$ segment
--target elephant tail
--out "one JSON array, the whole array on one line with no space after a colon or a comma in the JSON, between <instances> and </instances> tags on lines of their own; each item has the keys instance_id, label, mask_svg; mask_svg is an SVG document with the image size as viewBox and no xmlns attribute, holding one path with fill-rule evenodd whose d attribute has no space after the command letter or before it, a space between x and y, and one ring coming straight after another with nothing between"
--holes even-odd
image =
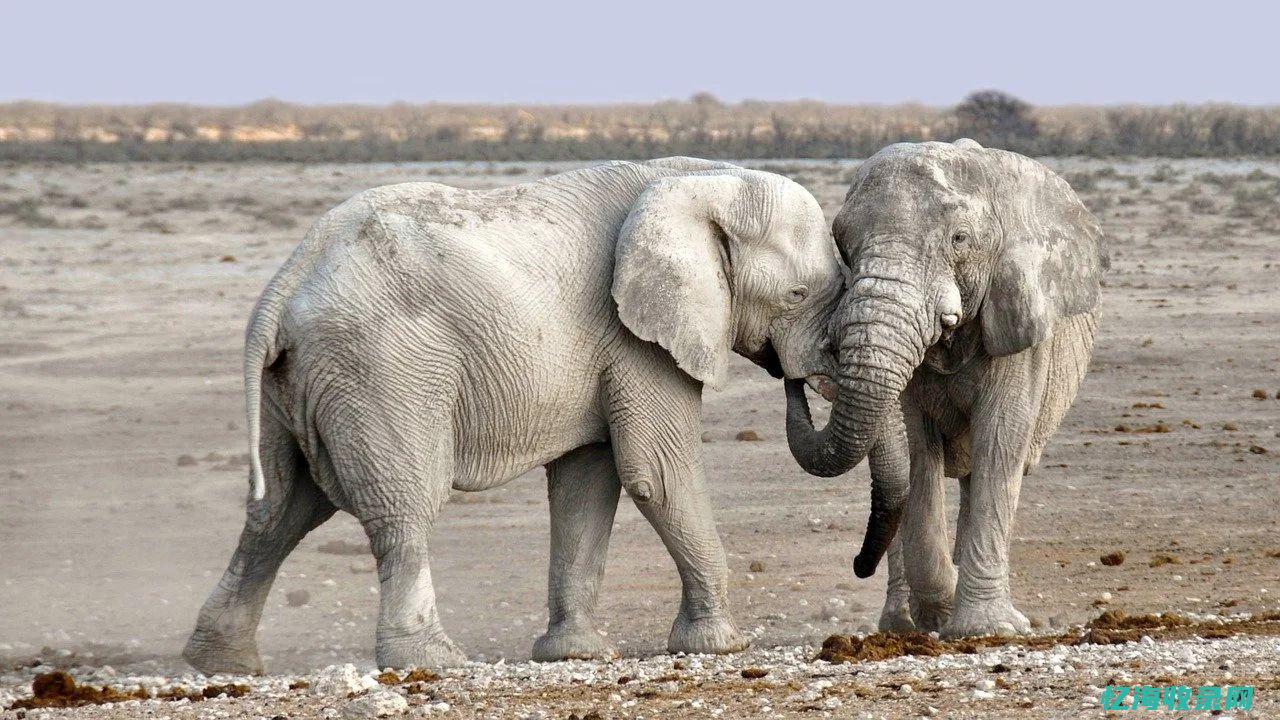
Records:
<instances>
[{"instance_id":1,"label":"elephant tail","mask_svg":"<svg viewBox=\"0 0 1280 720\"><path fill-rule=\"evenodd\" d=\"M363 192L327 212L314 223L300 244L268 284L255 306L246 329L244 372L252 498L257 502L265 498L265 480L260 456L263 371L274 364L285 350L286 342L282 335L287 304L325 256L326 248L366 223L372 210Z\"/></svg>"},{"instance_id":2,"label":"elephant tail","mask_svg":"<svg viewBox=\"0 0 1280 720\"><path fill-rule=\"evenodd\" d=\"M252 500L262 500L265 496L265 482L260 455L262 388L262 374L264 369L274 363L282 349L278 339L285 297L272 281L256 304L246 331L244 366L244 377L251 472Z\"/></svg>"},{"instance_id":3,"label":"elephant tail","mask_svg":"<svg viewBox=\"0 0 1280 720\"><path fill-rule=\"evenodd\" d=\"M320 219L299 246L268 284L254 307L246 330L244 364L243 368L246 404L252 496L253 500L262 500L265 496L265 480L260 457L262 392L262 372L274 364L285 349L281 334L285 307L323 250L325 235L321 231L325 226L326 217Z\"/></svg>"}]
</instances>

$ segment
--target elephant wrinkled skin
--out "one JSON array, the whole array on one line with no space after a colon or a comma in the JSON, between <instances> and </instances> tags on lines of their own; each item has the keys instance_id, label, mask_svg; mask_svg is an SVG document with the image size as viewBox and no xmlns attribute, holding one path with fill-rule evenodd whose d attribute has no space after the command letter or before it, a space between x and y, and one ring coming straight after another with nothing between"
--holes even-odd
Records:
<instances>
[{"instance_id":1,"label":"elephant wrinkled skin","mask_svg":"<svg viewBox=\"0 0 1280 720\"><path fill-rule=\"evenodd\" d=\"M861 578L871 575L887 549L889 556L888 598L880 621L882 630L922 629L953 636L1028 631L1028 620L1011 604L1007 550L1021 483L1073 401L1088 366L1093 344L1101 274L1109 266L1099 226L1064 180L1029 158L964 140L954 143L897 144L884 149L861 166L832 229L853 278L833 318L839 365L831 423L820 433L813 428L802 383L788 379L788 437L794 456L809 473L838 476L870 456L873 510L854 570ZM961 491L958 528L953 549L947 549L943 475L959 478Z\"/></svg>"},{"instance_id":2,"label":"elephant wrinkled skin","mask_svg":"<svg viewBox=\"0 0 1280 720\"><path fill-rule=\"evenodd\" d=\"M539 465L546 465L551 516L550 625L533 649L536 658L607 657L615 652L595 629L594 612L616 505L624 488L656 530L675 561L682 581L682 602L667 644L672 651L729 652L746 647L726 605L727 567L703 483L699 415L703 385L723 385L730 351L740 352L778 375L798 379L832 373L828 327L844 278L818 203L802 187L780 176L692 158L671 158L643 163L611 163L486 193L427 183L408 183L367 190L324 215L267 287L250 318L244 358L254 484L243 532L228 569L202 609L184 656L203 672L261 672L255 634L265 598L280 564L304 535L341 508L361 521L376 557L381 588L376 650L378 667L440 667L465 660L439 623L428 563L429 533L451 490L491 489Z\"/></svg>"}]
</instances>

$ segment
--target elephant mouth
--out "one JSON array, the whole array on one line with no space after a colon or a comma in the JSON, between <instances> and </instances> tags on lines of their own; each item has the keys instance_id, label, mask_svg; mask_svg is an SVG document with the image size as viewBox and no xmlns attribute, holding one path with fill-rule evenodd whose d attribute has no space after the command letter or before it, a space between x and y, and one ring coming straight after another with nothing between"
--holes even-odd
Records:
<instances>
[{"instance_id":1,"label":"elephant mouth","mask_svg":"<svg viewBox=\"0 0 1280 720\"><path fill-rule=\"evenodd\" d=\"M824 398L827 402L834 402L837 394L837 389L836 385L829 375L821 374L814 374L806 377L805 380L809 387Z\"/></svg>"},{"instance_id":2,"label":"elephant mouth","mask_svg":"<svg viewBox=\"0 0 1280 720\"><path fill-rule=\"evenodd\" d=\"M766 340L758 350L752 353L743 353L743 355L756 364L767 371L770 375L776 379L783 379L785 375L780 359L771 341Z\"/></svg>"}]
</instances>

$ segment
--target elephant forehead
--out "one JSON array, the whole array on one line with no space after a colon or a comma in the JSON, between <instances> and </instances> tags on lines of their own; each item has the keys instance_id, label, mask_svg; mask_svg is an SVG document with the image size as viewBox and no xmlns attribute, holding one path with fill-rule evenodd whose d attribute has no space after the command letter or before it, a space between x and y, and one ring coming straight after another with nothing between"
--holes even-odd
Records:
<instances>
[{"instance_id":1,"label":"elephant forehead","mask_svg":"<svg viewBox=\"0 0 1280 720\"><path fill-rule=\"evenodd\" d=\"M973 153L947 143L928 142L924 143L902 143L885 149L867 161L860 170L860 179L865 185L890 184L896 181L917 189L958 196L970 194L980 189L982 172Z\"/></svg>"}]
</instances>

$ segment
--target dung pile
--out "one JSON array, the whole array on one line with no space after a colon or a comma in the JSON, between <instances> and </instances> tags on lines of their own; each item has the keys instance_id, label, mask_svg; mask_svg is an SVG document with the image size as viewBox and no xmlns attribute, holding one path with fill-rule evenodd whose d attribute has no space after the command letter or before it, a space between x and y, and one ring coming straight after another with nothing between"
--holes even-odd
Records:
<instances>
[{"instance_id":1,"label":"dung pile","mask_svg":"<svg viewBox=\"0 0 1280 720\"><path fill-rule=\"evenodd\" d=\"M878 633L862 637L843 635L832 635L825 640L821 650L815 659L838 663L885 660L906 655L935 657L946 651L944 644L929 634L914 632L904 634Z\"/></svg>"},{"instance_id":2,"label":"dung pile","mask_svg":"<svg viewBox=\"0 0 1280 720\"><path fill-rule=\"evenodd\" d=\"M246 685L224 685L210 684L195 692L179 688L169 688L153 695L144 689L121 690L108 686L102 688L77 683L69 673L60 670L37 675L32 682L32 697L16 700L8 709L64 708L117 703L132 700L144 700L148 699L201 701L225 695L229 697L241 697L250 693Z\"/></svg>"}]
</instances>

